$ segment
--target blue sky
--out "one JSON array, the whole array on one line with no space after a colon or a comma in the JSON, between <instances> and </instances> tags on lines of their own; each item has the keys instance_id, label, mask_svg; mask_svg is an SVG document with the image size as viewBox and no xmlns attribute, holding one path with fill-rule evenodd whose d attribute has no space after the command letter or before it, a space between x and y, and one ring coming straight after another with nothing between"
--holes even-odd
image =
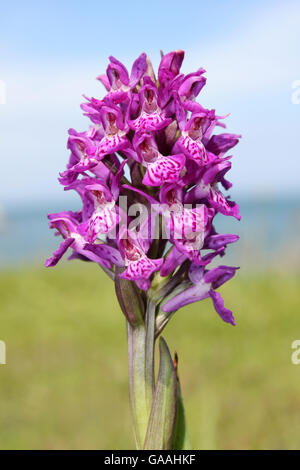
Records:
<instances>
[{"instance_id":1,"label":"blue sky","mask_svg":"<svg viewBox=\"0 0 300 470\"><path fill-rule=\"evenodd\" d=\"M228 130L243 135L242 143L233 151L235 155L231 178L235 186L233 195L242 193L255 197L300 194L299 176L300 170L299 146L300 126L300 106L292 103L293 83L300 78L300 1L176 1L120 2L63 0L59 1L26 1L2 2L0 22L0 80L6 84L6 104L0 104L0 151L2 179L0 190L0 204L63 198L62 190L57 181L57 175L64 167L67 159L66 142L68 127L85 130L89 123L81 114L82 93L100 98L105 91L94 78L106 69L108 55L114 55L129 66L137 55L144 50L158 65L160 48L166 52L180 48L187 51L183 71L188 72L202 66L207 70L207 88L199 95L199 101L205 106L215 108L219 114L231 113L227 120Z\"/></svg>"}]
</instances>

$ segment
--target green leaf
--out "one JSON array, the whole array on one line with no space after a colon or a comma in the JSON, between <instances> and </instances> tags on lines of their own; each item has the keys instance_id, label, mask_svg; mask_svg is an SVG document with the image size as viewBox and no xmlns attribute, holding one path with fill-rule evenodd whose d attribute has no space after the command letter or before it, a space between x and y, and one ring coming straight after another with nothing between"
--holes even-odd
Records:
<instances>
[{"instance_id":1,"label":"green leaf","mask_svg":"<svg viewBox=\"0 0 300 470\"><path fill-rule=\"evenodd\" d=\"M144 449L149 450L168 450L172 449L173 435L175 425L177 409L177 382L176 371L167 345L164 339L160 338L159 344L160 360L159 372L156 384L154 397L146 434Z\"/></svg>"},{"instance_id":2,"label":"green leaf","mask_svg":"<svg viewBox=\"0 0 300 470\"><path fill-rule=\"evenodd\" d=\"M188 431L187 429L185 413L182 396L180 382L177 374L177 382L178 380L177 389L177 413L175 426L174 431L172 449L175 450L191 450L191 445Z\"/></svg>"},{"instance_id":3,"label":"green leaf","mask_svg":"<svg viewBox=\"0 0 300 470\"><path fill-rule=\"evenodd\" d=\"M119 274L120 275L124 269L116 267L115 288L116 294L121 308L124 314L128 321L132 326L143 325L144 323L145 306L143 300L137 287L135 282L120 278Z\"/></svg>"}]
</instances>

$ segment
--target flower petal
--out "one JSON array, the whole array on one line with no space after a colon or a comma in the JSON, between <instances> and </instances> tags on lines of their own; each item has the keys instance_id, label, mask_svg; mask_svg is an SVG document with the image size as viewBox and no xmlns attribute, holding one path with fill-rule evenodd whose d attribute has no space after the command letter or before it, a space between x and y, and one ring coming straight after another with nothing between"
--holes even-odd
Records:
<instances>
[{"instance_id":1,"label":"flower petal","mask_svg":"<svg viewBox=\"0 0 300 470\"><path fill-rule=\"evenodd\" d=\"M171 80L178 75L181 66L184 58L184 51L179 50L168 53L162 57L159 67L158 72L158 78L161 85L165 86L166 82Z\"/></svg>"},{"instance_id":2,"label":"flower petal","mask_svg":"<svg viewBox=\"0 0 300 470\"><path fill-rule=\"evenodd\" d=\"M142 53L135 61L132 67L132 69L130 79L130 87L133 88L137 85L145 73L147 69L147 60L146 62L147 57L145 53Z\"/></svg>"},{"instance_id":3,"label":"flower petal","mask_svg":"<svg viewBox=\"0 0 300 470\"><path fill-rule=\"evenodd\" d=\"M164 260L163 258L157 259L151 259L146 256L144 256L139 259L130 262L127 268L120 276L125 279L131 280L148 279L152 273L160 269Z\"/></svg>"},{"instance_id":4,"label":"flower petal","mask_svg":"<svg viewBox=\"0 0 300 470\"><path fill-rule=\"evenodd\" d=\"M162 129L167 126L172 122L172 119L163 117L160 111L155 111L149 114L143 111L140 116L136 120L131 123L131 127L137 132L145 132L156 131Z\"/></svg>"},{"instance_id":5,"label":"flower petal","mask_svg":"<svg viewBox=\"0 0 300 470\"><path fill-rule=\"evenodd\" d=\"M224 266L219 266L207 271L204 275L204 281L211 284L214 289L216 289L229 280L234 276L236 272L239 268L238 267Z\"/></svg>"},{"instance_id":6,"label":"flower petal","mask_svg":"<svg viewBox=\"0 0 300 470\"><path fill-rule=\"evenodd\" d=\"M87 229L90 242L94 242L98 235L102 234L106 234L110 232L115 228L119 221L119 217L115 210L107 207L102 210L94 213L89 220Z\"/></svg>"},{"instance_id":7,"label":"flower petal","mask_svg":"<svg viewBox=\"0 0 300 470\"><path fill-rule=\"evenodd\" d=\"M191 159L196 162L198 166L202 166L207 164L211 161L202 142L199 140L196 141L191 138L187 136L178 141L178 144L184 153Z\"/></svg>"},{"instance_id":8,"label":"flower petal","mask_svg":"<svg viewBox=\"0 0 300 470\"><path fill-rule=\"evenodd\" d=\"M162 277L168 276L170 274L181 264L186 260L187 256L186 254L182 253L174 246L171 250L163 264L161 268L160 273Z\"/></svg>"},{"instance_id":9,"label":"flower petal","mask_svg":"<svg viewBox=\"0 0 300 470\"><path fill-rule=\"evenodd\" d=\"M185 157L182 155L176 155L168 157L161 156L155 161L147 165L147 171L143 179L143 184L150 186L161 186L164 182L173 183L177 182L179 178L185 162Z\"/></svg>"},{"instance_id":10,"label":"flower petal","mask_svg":"<svg viewBox=\"0 0 300 470\"><path fill-rule=\"evenodd\" d=\"M117 249L106 244L86 244L84 247L84 251L83 253L91 259L91 254L94 254L94 261L102 262L103 260L108 261L113 264L120 267L124 266L124 262L118 250Z\"/></svg>"},{"instance_id":11,"label":"flower petal","mask_svg":"<svg viewBox=\"0 0 300 470\"><path fill-rule=\"evenodd\" d=\"M202 284L198 284L188 288L182 292L176 295L165 303L162 307L162 311L167 312L172 312L177 310L187 305L204 299L210 297L210 286L204 283Z\"/></svg>"},{"instance_id":12,"label":"flower petal","mask_svg":"<svg viewBox=\"0 0 300 470\"><path fill-rule=\"evenodd\" d=\"M211 187L209 191L209 201L213 208L214 208L221 213L228 216L233 216L238 220L242 219L239 213L239 207L235 202L230 200L226 198L222 192L218 189L213 187Z\"/></svg>"},{"instance_id":13,"label":"flower petal","mask_svg":"<svg viewBox=\"0 0 300 470\"><path fill-rule=\"evenodd\" d=\"M241 135L230 134L228 133L222 133L224 134L220 134L212 136L207 145L207 149L211 152L218 156L222 156L230 149L234 147L238 143L240 138L241 138Z\"/></svg>"},{"instance_id":14,"label":"flower petal","mask_svg":"<svg viewBox=\"0 0 300 470\"><path fill-rule=\"evenodd\" d=\"M213 290L211 290L209 294L212 299L216 312L219 314L222 319L222 320L235 326L236 324L234 317L231 310L227 309L224 305L224 301L220 293Z\"/></svg>"},{"instance_id":15,"label":"flower petal","mask_svg":"<svg viewBox=\"0 0 300 470\"><path fill-rule=\"evenodd\" d=\"M62 257L67 250L72 244L74 242L74 238L68 238L61 242L61 243L58 249L54 252L52 256L46 260L45 265L47 267L51 267L55 266Z\"/></svg>"},{"instance_id":16,"label":"flower petal","mask_svg":"<svg viewBox=\"0 0 300 470\"><path fill-rule=\"evenodd\" d=\"M235 242L239 240L239 236L234 234L215 234L217 235L212 235L206 238L204 246L204 248L213 249L218 249L222 247L226 247L227 245Z\"/></svg>"}]
</instances>

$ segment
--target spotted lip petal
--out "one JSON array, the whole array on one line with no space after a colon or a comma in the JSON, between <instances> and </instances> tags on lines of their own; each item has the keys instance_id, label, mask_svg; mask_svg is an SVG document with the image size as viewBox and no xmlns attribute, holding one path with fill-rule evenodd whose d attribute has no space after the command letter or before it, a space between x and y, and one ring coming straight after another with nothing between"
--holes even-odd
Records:
<instances>
[{"instance_id":1,"label":"spotted lip petal","mask_svg":"<svg viewBox=\"0 0 300 470\"><path fill-rule=\"evenodd\" d=\"M125 227L121 227L118 243L121 254L127 267L125 271L119 276L125 279L137 281L138 280L149 279L153 272L159 270L163 262L163 258L157 259L152 259L148 258L139 239L136 234Z\"/></svg>"},{"instance_id":2,"label":"spotted lip petal","mask_svg":"<svg viewBox=\"0 0 300 470\"><path fill-rule=\"evenodd\" d=\"M111 233L115 228L119 221L119 216L116 211L116 207L112 192L108 187L105 180L103 181L89 177L84 177L68 186L64 189L75 189L81 197L83 203L82 216L82 222L78 227L78 233L91 243L94 242L99 235Z\"/></svg>"},{"instance_id":3,"label":"spotted lip petal","mask_svg":"<svg viewBox=\"0 0 300 470\"><path fill-rule=\"evenodd\" d=\"M172 226L175 239L176 238L181 238L183 239L187 237L191 234L204 233L208 221L207 210L206 205L202 204L198 207L194 208L190 208L182 207L182 210L171 212ZM178 235L178 237L175 236Z\"/></svg>"},{"instance_id":4,"label":"spotted lip petal","mask_svg":"<svg viewBox=\"0 0 300 470\"><path fill-rule=\"evenodd\" d=\"M172 121L172 119L164 117L159 111L155 111L149 114L150 113L143 112L130 126L137 132L146 132L157 131L162 129L168 126Z\"/></svg>"},{"instance_id":5,"label":"spotted lip petal","mask_svg":"<svg viewBox=\"0 0 300 470\"><path fill-rule=\"evenodd\" d=\"M238 220L242 219L239 213L239 207L235 202L228 199L227 199L219 189L215 187L210 187L209 192L208 198L210 203L216 210L225 215L232 216Z\"/></svg>"},{"instance_id":6,"label":"spotted lip petal","mask_svg":"<svg viewBox=\"0 0 300 470\"><path fill-rule=\"evenodd\" d=\"M203 264L201 261L200 251L203 246L204 242L204 234L202 233L197 233L193 238L175 239L174 242L177 249L187 256L190 260L198 264Z\"/></svg>"},{"instance_id":7,"label":"spotted lip petal","mask_svg":"<svg viewBox=\"0 0 300 470\"><path fill-rule=\"evenodd\" d=\"M102 160L105 156L122 150L128 146L129 146L129 142L126 136L118 134L114 135L108 136L103 137L102 141L100 143L95 149L95 160L97 161Z\"/></svg>"},{"instance_id":8,"label":"spotted lip petal","mask_svg":"<svg viewBox=\"0 0 300 470\"><path fill-rule=\"evenodd\" d=\"M143 184L150 186L160 186L165 182L169 183L173 183L177 182L184 166L185 161L185 157L182 155L173 155L168 157L161 156L155 161L148 164L146 173L143 179Z\"/></svg>"},{"instance_id":9,"label":"spotted lip petal","mask_svg":"<svg viewBox=\"0 0 300 470\"><path fill-rule=\"evenodd\" d=\"M171 213L171 220L170 224L173 241L178 251L187 258L198 264L207 264L206 261L201 258L200 251L204 244L205 234L209 220L206 205L201 205L200 207L188 209L183 207L181 211Z\"/></svg>"},{"instance_id":10,"label":"spotted lip petal","mask_svg":"<svg viewBox=\"0 0 300 470\"><path fill-rule=\"evenodd\" d=\"M163 258L154 260L150 259L146 256L142 256L141 258L135 261L130 262L127 268L120 276L125 279L131 280L135 280L148 279L155 271L159 270L163 262Z\"/></svg>"},{"instance_id":11,"label":"spotted lip petal","mask_svg":"<svg viewBox=\"0 0 300 470\"><path fill-rule=\"evenodd\" d=\"M96 212L92 215L88 222L87 230L89 235L88 237L90 242L94 242L99 234L106 234L111 232L115 228L119 221L119 217L115 210L110 208L104 208Z\"/></svg>"},{"instance_id":12,"label":"spotted lip petal","mask_svg":"<svg viewBox=\"0 0 300 470\"><path fill-rule=\"evenodd\" d=\"M202 166L208 164L210 161L209 157L206 151L205 147L201 141L196 141L189 137L190 136L184 136L179 142L178 140L178 145L187 156L188 157L197 163L197 165Z\"/></svg>"},{"instance_id":13,"label":"spotted lip petal","mask_svg":"<svg viewBox=\"0 0 300 470\"><path fill-rule=\"evenodd\" d=\"M164 183L172 183L177 182L184 167L185 161L185 156L182 154L178 154L167 156L161 155L159 151L154 137L148 134L145 133L141 134L136 134L133 140L133 146L136 151L137 155L135 159L147 168L146 174L143 179L143 184L149 186L160 186Z\"/></svg>"}]
</instances>

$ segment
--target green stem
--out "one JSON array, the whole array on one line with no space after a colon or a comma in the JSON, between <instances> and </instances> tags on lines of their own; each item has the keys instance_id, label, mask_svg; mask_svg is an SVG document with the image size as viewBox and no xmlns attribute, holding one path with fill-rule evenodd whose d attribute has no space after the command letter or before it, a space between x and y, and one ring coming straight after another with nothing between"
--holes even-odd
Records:
<instances>
[{"instance_id":1,"label":"green stem","mask_svg":"<svg viewBox=\"0 0 300 470\"><path fill-rule=\"evenodd\" d=\"M137 449L155 449L159 450L178 449L189 449L190 445L186 425L182 398L179 381L176 377L177 367L177 357L174 365L167 345L164 340L160 339L160 366L157 381L155 386L154 359L155 340L161 331L157 331L156 303L148 298L147 305L140 309L141 305L137 300L135 293L131 285L124 284L117 289L121 306L126 313L127 323L130 401Z\"/></svg>"},{"instance_id":2,"label":"green stem","mask_svg":"<svg viewBox=\"0 0 300 470\"><path fill-rule=\"evenodd\" d=\"M142 449L145 438L154 392L154 349L155 341L154 337L155 317L155 305L149 300L147 307L145 317L145 323L132 326L127 320L128 348L128 353L130 384L130 396L131 408L137 449Z\"/></svg>"}]
</instances>

